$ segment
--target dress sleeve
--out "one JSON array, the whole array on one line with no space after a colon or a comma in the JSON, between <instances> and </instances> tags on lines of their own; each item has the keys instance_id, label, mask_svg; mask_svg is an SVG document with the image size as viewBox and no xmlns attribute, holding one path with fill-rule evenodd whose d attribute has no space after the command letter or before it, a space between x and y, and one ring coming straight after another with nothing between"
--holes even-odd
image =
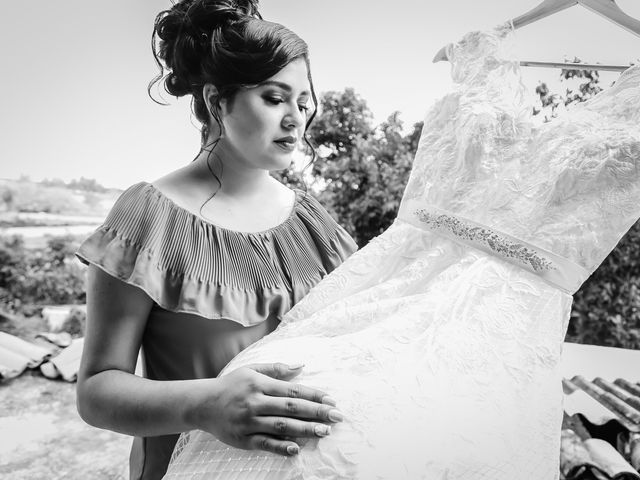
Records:
<instances>
[{"instance_id":1,"label":"dress sleeve","mask_svg":"<svg viewBox=\"0 0 640 480\"><path fill-rule=\"evenodd\" d=\"M359 248L356 243L346 230L338 224L322 205L312 196L305 194L306 208L301 217L314 242L316 247L322 258L322 262L327 274L331 272L347 259L352 254Z\"/></svg>"},{"instance_id":2,"label":"dress sleeve","mask_svg":"<svg viewBox=\"0 0 640 480\"><path fill-rule=\"evenodd\" d=\"M140 253L149 255L155 248L149 241L153 236L154 224L153 220L159 214L153 204L152 192L143 182L129 188L119 197L102 225L86 239L82 242L76 254L80 261L86 265L93 264L115 277L129 283L134 283L136 265L139 261Z\"/></svg>"},{"instance_id":3,"label":"dress sleeve","mask_svg":"<svg viewBox=\"0 0 640 480\"><path fill-rule=\"evenodd\" d=\"M83 263L94 265L111 275L146 292L152 300L162 308L175 312L191 313L210 319L227 319L245 326L256 325L271 316L280 318L322 278L343 262L357 247L347 232L339 226L313 197L302 194L290 218L281 225L264 232L254 233L233 232L208 223L172 202L150 184L140 183L129 188L119 198L103 224L81 244L76 254Z\"/></svg>"}]
</instances>

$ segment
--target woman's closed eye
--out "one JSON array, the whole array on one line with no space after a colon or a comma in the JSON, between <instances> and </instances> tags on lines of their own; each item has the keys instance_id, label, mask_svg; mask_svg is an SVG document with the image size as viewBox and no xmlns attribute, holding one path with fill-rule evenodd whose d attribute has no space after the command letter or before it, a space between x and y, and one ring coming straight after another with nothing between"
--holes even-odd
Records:
<instances>
[{"instance_id":1,"label":"woman's closed eye","mask_svg":"<svg viewBox=\"0 0 640 480\"><path fill-rule=\"evenodd\" d=\"M268 97L264 97L266 102L267 102L273 105L277 105L285 102L285 99L284 99L280 97L272 97L266 96Z\"/></svg>"},{"instance_id":2,"label":"woman's closed eye","mask_svg":"<svg viewBox=\"0 0 640 480\"><path fill-rule=\"evenodd\" d=\"M273 105L278 105L282 103L285 103L287 100L281 97L267 96L265 97L264 97L266 102ZM298 108L301 112L308 113L308 112L310 108L308 107L306 102L298 104Z\"/></svg>"}]
</instances>

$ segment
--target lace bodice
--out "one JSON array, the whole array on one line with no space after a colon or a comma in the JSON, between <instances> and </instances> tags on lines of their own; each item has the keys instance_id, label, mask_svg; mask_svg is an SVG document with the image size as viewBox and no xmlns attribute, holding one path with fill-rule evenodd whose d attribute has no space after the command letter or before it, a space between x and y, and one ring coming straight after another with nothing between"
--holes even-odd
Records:
<instances>
[{"instance_id":1,"label":"lace bodice","mask_svg":"<svg viewBox=\"0 0 640 480\"><path fill-rule=\"evenodd\" d=\"M640 66L633 67L623 73L615 85L586 102L573 106L564 117L537 126L532 120L532 110L520 77L520 68L512 53L513 30L508 23L490 32L472 32L446 50L452 64L453 92L441 99L428 113L399 216L408 216L407 201L413 200L493 228L567 259L593 272L640 215Z\"/></svg>"}]
</instances>

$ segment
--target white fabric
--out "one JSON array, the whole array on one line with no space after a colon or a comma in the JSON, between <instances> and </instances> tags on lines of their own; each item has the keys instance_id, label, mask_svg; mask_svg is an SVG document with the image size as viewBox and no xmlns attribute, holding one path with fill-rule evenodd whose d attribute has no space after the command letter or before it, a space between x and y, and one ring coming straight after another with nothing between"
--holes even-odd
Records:
<instances>
[{"instance_id":1,"label":"white fabric","mask_svg":"<svg viewBox=\"0 0 640 480\"><path fill-rule=\"evenodd\" d=\"M402 210L395 224L326 277L286 315L280 328L234 358L221 374L250 363L280 361L307 365L296 381L323 389L336 399L347 420L334 426L331 436L305 443L299 455L288 458L230 448L205 432L192 432L179 443L166 479L357 479L500 480L525 479L548 480L558 478L562 401L559 363L572 297L532 273L507 261L497 252L489 253L401 220L408 211ZM516 63L504 53L511 29L502 26L491 33L471 33L449 50L456 90L436 104L428 114L404 200L418 201L499 230L593 271L640 214L640 68L629 69L612 88L572 110L566 118L538 127L533 126Z\"/></svg>"},{"instance_id":2,"label":"white fabric","mask_svg":"<svg viewBox=\"0 0 640 480\"><path fill-rule=\"evenodd\" d=\"M640 212L640 149L639 66L630 68L620 76L614 85L587 102L570 107L567 115L538 127L531 121L532 107L526 100L529 96L521 81L519 64L509 53L512 37L510 25L505 25L492 35L477 32L468 34L461 42L449 48L455 90L435 104L427 114L414 165L398 217L405 218L407 200L416 200L501 231L579 264L592 273L636 220Z\"/></svg>"},{"instance_id":3,"label":"white fabric","mask_svg":"<svg viewBox=\"0 0 640 480\"><path fill-rule=\"evenodd\" d=\"M405 202L407 215L403 216L403 220L417 227L426 229L456 241L461 242L490 254L499 256L503 259L536 274L549 283L567 293L573 294L590 275L587 270L565 258L511 236L507 234L457 215L444 211L432 206L425 206L414 200L410 200Z\"/></svg>"}]
</instances>

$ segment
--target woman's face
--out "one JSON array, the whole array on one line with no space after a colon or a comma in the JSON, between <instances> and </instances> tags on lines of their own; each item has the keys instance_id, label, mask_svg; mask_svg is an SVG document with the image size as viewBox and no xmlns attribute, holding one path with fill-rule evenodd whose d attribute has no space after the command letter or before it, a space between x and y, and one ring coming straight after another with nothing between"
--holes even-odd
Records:
<instances>
[{"instance_id":1,"label":"woman's face","mask_svg":"<svg viewBox=\"0 0 640 480\"><path fill-rule=\"evenodd\" d=\"M224 135L220 142L223 149L233 157L233 161L242 162L244 167L267 170L275 170L287 168L293 162L293 153L304 132L307 117L313 107L311 97L307 66L305 60L301 58L290 63L273 76L255 87L238 91L231 101L220 100L221 118L224 128Z\"/></svg>"}]
</instances>

